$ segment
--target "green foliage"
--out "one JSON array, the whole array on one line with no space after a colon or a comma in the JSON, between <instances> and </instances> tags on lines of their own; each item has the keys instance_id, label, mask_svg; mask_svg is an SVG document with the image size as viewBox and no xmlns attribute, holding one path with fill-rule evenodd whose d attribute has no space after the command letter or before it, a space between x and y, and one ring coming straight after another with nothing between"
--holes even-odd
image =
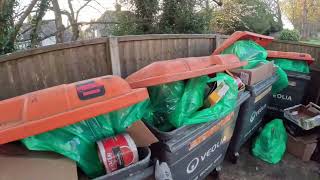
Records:
<instances>
[{"instance_id":1,"label":"green foliage","mask_svg":"<svg viewBox=\"0 0 320 180\"><path fill-rule=\"evenodd\" d=\"M202 8L198 7L200 0L190 0L186 1L178 0L163 0L161 8L159 5L159 0L124 0L124 2L134 6L133 13L132 15L120 13L119 12L118 19L120 23L114 27L112 34L117 35L135 34L158 33L207 33L211 32L210 28L210 21L212 17L212 10L208 4L210 2L206 0L206 7ZM160 8L162 13L160 15L159 13Z\"/></svg>"},{"instance_id":2,"label":"green foliage","mask_svg":"<svg viewBox=\"0 0 320 180\"><path fill-rule=\"evenodd\" d=\"M117 14L117 18L120 23L115 25L112 29L112 34L116 36L131 35L137 35L145 33L141 30L141 27L139 23L137 23L137 19L133 14L131 17L131 15L120 12Z\"/></svg>"},{"instance_id":3,"label":"green foliage","mask_svg":"<svg viewBox=\"0 0 320 180\"><path fill-rule=\"evenodd\" d=\"M12 52L15 49L14 44L9 38L11 33L13 33L15 29L14 28L13 12L16 5L16 1L12 0L8 0L3 3L3 7L0 7L0 55L1 55Z\"/></svg>"},{"instance_id":4,"label":"green foliage","mask_svg":"<svg viewBox=\"0 0 320 180\"><path fill-rule=\"evenodd\" d=\"M296 30L290 30L286 29L282 31L281 32L279 38L280 40L295 41L299 41L300 39L300 33Z\"/></svg>"},{"instance_id":5,"label":"green foliage","mask_svg":"<svg viewBox=\"0 0 320 180\"><path fill-rule=\"evenodd\" d=\"M113 36L114 35L122 35L133 34L131 35L141 34L156 33L157 17L157 16L159 9L159 0L121 0L122 4L129 4L129 6L133 7L132 10L134 12L126 11L117 11L117 18L119 22L119 24L115 25L112 31ZM117 8L120 9L121 5L117 4Z\"/></svg>"},{"instance_id":6,"label":"green foliage","mask_svg":"<svg viewBox=\"0 0 320 180\"><path fill-rule=\"evenodd\" d=\"M214 12L214 18L212 22L212 28L217 32L230 34L238 30L245 30L254 32L262 34L267 34L280 31L282 28L282 22L277 19L274 11L271 7L269 3L262 0L225 0L223 6Z\"/></svg>"},{"instance_id":7,"label":"green foliage","mask_svg":"<svg viewBox=\"0 0 320 180\"><path fill-rule=\"evenodd\" d=\"M158 0L134 0L134 4L136 8L135 14L139 25L138 27L142 32L146 33L150 33L154 32L154 24L157 12L158 12L159 8L159 4Z\"/></svg>"},{"instance_id":8,"label":"green foliage","mask_svg":"<svg viewBox=\"0 0 320 180\"><path fill-rule=\"evenodd\" d=\"M209 20L207 15L205 11L196 12L196 6L197 0L190 0L186 1L176 0L163 0L163 12L160 19L159 29L159 33L201 33L205 30L208 25Z\"/></svg>"}]
</instances>

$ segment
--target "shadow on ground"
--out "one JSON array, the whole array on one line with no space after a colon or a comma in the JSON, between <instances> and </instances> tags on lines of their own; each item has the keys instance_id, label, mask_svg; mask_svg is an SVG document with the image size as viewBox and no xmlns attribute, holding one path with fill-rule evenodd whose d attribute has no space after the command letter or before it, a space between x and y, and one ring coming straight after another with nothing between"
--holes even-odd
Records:
<instances>
[{"instance_id":1,"label":"shadow on ground","mask_svg":"<svg viewBox=\"0 0 320 180\"><path fill-rule=\"evenodd\" d=\"M312 161L304 162L287 153L285 155L281 162L275 165L268 164L252 156L249 152L249 147L243 147L241 151L240 158L236 165L229 163L231 162L225 161L223 164L222 170L220 174L220 180L256 180L258 179L269 180L320 180L320 164Z\"/></svg>"}]
</instances>

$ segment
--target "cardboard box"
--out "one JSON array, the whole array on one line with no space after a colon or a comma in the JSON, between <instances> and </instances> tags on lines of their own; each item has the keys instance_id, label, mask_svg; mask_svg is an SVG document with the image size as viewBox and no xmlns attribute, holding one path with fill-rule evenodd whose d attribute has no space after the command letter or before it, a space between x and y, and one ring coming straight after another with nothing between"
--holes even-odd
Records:
<instances>
[{"instance_id":1,"label":"cardboard box","mask_svg":"<svg viewBox=\"0 0 320 180\"><path fill-rule=\"evenodd\" d=\"M306 136L300 137L294 137L288 133L287 151L293 155L304 161L309 161L313 153L316 148L317 144L318 140L317 142L318 134Z\"/></svg>"},{"instance_id":2,"label":"cardboard box","mask_svg":"<svg viewBox=\"0 0 320 180\"><path fill-rule=\"evenodd\" d=\"M11 146L8 148L4 148L1 145L0 164L0 180L39 180L43 179L48 180L78 180L77 172L77 168L76 163L58 154L47 152L41 152L22 150L17 150L16 146Z\"/></svg>"},{"instance_id":3,"label":"cardboard box","mask_svg":"<svg viewBox=\"0 0 320 180\"><path fill-rule=\"evenodd\" d=\"M50 180L78 180L77 171L77 166L75 162L67 158L55 153L47 152L29 151L23 146L19 143L8 143L10 144L0 145L0 180L43 180L41 179ZM153 134L140 119L134 123L126 129L127 133L132 137L138 147L143 147L148 146L159 141Z\"/></svg>"},{"instance_id":4,"label":"cardboard box","mask_svg":"<svg viewBox=\"0 0 320 180\"><path fill-rule=\"evenodd\" d=\"M134 122L130 127L129 126L126 130L126 131L131 137L134 141L137 147L144 147L149 146L154 143L158 142L158 140L155 136L147 127L141 120Z\"/></svg>"},{"instance_id":5,"label":"cardboard box","mask_svg":"<svg viewBox=\"0 0 320 180\"><path fill-rule=\"evenodd\" d=\"M239 77L245 85L253 85L272 76L274 73L273 61L268 63L261 63L256 67L252 69L237 69L231 70L231 72Z\"/></svg>"}]
</instances>

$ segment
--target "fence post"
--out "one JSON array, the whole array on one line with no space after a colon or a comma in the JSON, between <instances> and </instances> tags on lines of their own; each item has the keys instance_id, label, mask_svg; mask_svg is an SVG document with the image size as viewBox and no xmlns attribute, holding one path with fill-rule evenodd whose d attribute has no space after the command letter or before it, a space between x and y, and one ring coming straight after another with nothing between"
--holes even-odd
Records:
<instances>
[{"instance_id":1,"label":"fence post","mask_svg":"<svg viewBox=\"0 0 320 180\"><path fill-rule=\"evenodd\" d=\"M119 54L118 39L117 37L109 37L109 50L111 62L112 70L112 74L115 75L121 76L121 67Z\"/></svg>"},{"instance_id":2,"label":"fence post","mask_svg":"<svg viewBox=\"0 0 320 180\"><path fill-rule=\"evenodd\" d=\"M216 35L216 39L215 37L216 43L216 47L214 48L217 48L221 45L222 41L221 35L217 34Z\"/></svg>"}]
</instances>

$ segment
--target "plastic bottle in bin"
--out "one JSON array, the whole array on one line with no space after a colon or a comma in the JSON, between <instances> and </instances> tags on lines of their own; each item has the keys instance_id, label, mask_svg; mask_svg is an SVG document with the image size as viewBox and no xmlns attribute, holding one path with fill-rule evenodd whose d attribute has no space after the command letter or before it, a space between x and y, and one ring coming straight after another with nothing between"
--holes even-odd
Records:
<instances>
[{"instance_id":1,"label":"plastic bottle in bin","mask_svg":"<svg viewBox=\"0 0 320 180\"><path fill-rule=\"evenodd\" d=\"M99 157L102 163L104 164L107 174L136 163L139 160L137 148L134 141L133 140L129 135L125 133L126 134L120 134L116 136L108 138L102 140L97 142L98 147L98 151Z\"/></svg>"}]
</instances>

